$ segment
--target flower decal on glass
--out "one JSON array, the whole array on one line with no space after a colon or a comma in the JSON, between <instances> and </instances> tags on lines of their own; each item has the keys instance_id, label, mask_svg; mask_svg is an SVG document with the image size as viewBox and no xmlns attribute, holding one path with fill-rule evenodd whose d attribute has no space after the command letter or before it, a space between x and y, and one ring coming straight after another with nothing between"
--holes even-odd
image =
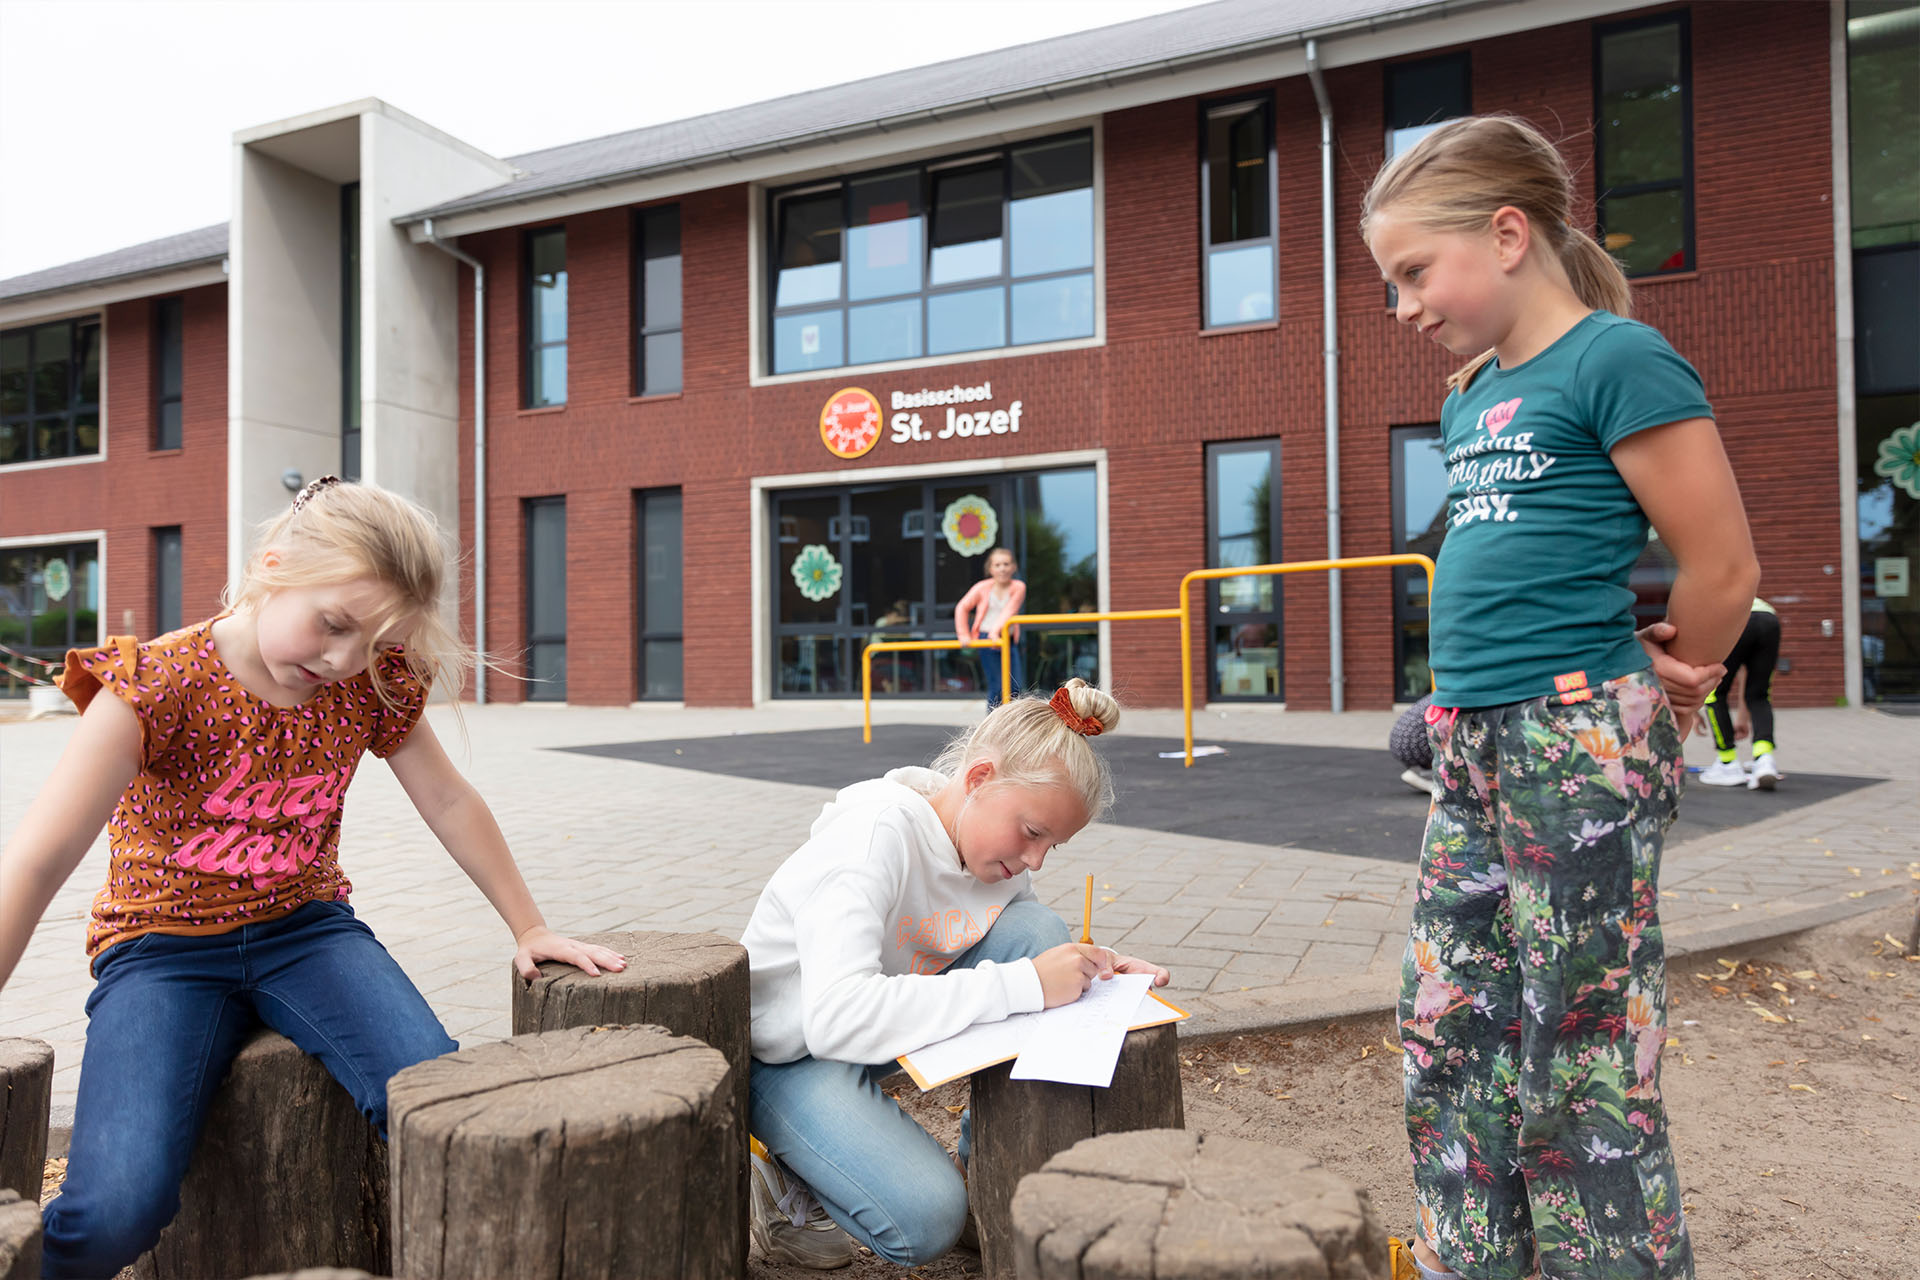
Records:
<instances>
[{"instance_id":1,"label":"flower decal on glass","mask_svg":"<svg viewBox=\"0 0 1920 1280\"><path fill-rule=\"evenodd\" d=\"M966 494L950 503L945 510L942 525L942 531L950 547L961 555L976 556L994 546L998 532L998 519L993 507L983 498L974 494Z\"/></svg>"},{"instance_id":2,"label":"flower decal on glass","mask_svg":"<svg viewBox=\"0 0 1920 1280\"><path fill-rule=\"evenodd\" d=\"M842 566L824 544L810 544L803 547L791 566L791 574L803 596L810 601L819 602L830 598L840 590L843 573Z\"/></svg>"},{"instance_id":3,"label":"flower decal on glass","mask_svg":"<svg viewBox=\"0 0 1920 1280\"><path fill-rule=\"evenodd\" d=\"M1874 466L1874 472L1890 479L1911 497L1920 499L1920 421L1894 432L1878 444L1878 457Z\"/></svg>"}]
</instances>

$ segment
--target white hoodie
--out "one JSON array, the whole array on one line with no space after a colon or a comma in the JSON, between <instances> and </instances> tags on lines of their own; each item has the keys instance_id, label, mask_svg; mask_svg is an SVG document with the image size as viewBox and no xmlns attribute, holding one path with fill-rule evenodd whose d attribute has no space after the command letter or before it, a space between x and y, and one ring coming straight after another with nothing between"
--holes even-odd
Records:
<instances>
[{"instance_id":1,"label":"white hoodie","mask_svg":"<svg viewBox=\"0 0 1920 1280\"><path fill-rule=\"evenodd\" d=\"M1034 898L1028 872L989 886L967 871L928 798L947 783L943 774L912 766L844 789L821 811L807 842L781 865L761 895L742 939L751 960L752 1056L773 1064L809 1057L875 1065L972 1026L1043 1008L1042 984L1031 960L944 972L946 966L980 939L1011 902Z\"/></svg>"}]
</instances>

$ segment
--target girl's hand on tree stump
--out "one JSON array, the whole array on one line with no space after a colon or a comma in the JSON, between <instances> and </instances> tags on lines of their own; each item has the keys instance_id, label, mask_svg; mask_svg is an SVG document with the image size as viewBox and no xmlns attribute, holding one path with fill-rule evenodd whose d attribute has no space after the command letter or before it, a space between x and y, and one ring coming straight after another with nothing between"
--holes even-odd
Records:
<instances>
[{"instance_id":1,"label":"girl's hand on tree stump","mask_svg":"<svg viewBox=\"0 0 1920 1280\"><path fill-rule=\"evenodd\" d=\"M592 976L599 976L603 970L618 973L626 967L626 957L606 947L582 943L571 938L559 935L544 926L537 926L521 935L514 958L515 970L522 979L530 981L538 976L538 962L550 960L567 963Z\"/></svg>"}]
</instances>

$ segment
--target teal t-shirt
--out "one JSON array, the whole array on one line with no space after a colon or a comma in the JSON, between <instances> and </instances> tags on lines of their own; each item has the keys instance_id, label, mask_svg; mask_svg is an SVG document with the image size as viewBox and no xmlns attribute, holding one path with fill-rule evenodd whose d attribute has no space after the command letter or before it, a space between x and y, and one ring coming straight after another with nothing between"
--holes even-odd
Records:
<instances>
[{"instance_id":1,"label":"teal t-shirt","mask_svg":"<svg viewBox=\"0 0 1920 1280\"><path fill-rule=\"evenodd\" d=\"M1593 312L1535 357L1509 369L1492 360L1444 404L1441 425L1448 476L1448 529L1437 562L1430 616L1430 656L1439 707L1481 707L1512 703L1602 682L1645 668L1649 662L1635 638L1629 571L1647 544L1649 522L1608 455L1615 444L1642 429L1712 414L1700 377L1654 328L1604 312Z\"/></svg>"}]
</instances>

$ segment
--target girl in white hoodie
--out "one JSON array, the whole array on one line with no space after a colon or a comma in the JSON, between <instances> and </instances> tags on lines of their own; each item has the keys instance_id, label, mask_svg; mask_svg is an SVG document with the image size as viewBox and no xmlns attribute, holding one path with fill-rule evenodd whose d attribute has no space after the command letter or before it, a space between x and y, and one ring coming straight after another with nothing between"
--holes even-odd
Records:
<instances>
[{"instance_id":1,"label":"girl in white hoodie","mask_svg":"<svg viewBox=\"0 0 1920 1280\"><path fill-rule=\"evenodd\" d=\"M1164 986L1168 971L1096 946L1072 943L1066 924L1035 897L1029 880L1050 852L1111 807L1114 792L1106 763L1085 740L1118 724L1119 707L1109 695L1074 678L1047 702L1031 696L1006 702L946 749L931 769L907 767L842 790L814 822L809 840L781 866L762 893L742 940L750 956L752 995L751 1129L755 1137L753 1234L769 1257L821 1270L848 1264L855 1239L889 1262L912 1266L943 1256L957 1241L968 1218L964 1179L953 1158L878 1087L898 1056L982 1022L1072 1002L1095 980L1116 972L1151 973ZM967 1158L965 1118L958 1164Z\"/></svg>"}]
</instances>

